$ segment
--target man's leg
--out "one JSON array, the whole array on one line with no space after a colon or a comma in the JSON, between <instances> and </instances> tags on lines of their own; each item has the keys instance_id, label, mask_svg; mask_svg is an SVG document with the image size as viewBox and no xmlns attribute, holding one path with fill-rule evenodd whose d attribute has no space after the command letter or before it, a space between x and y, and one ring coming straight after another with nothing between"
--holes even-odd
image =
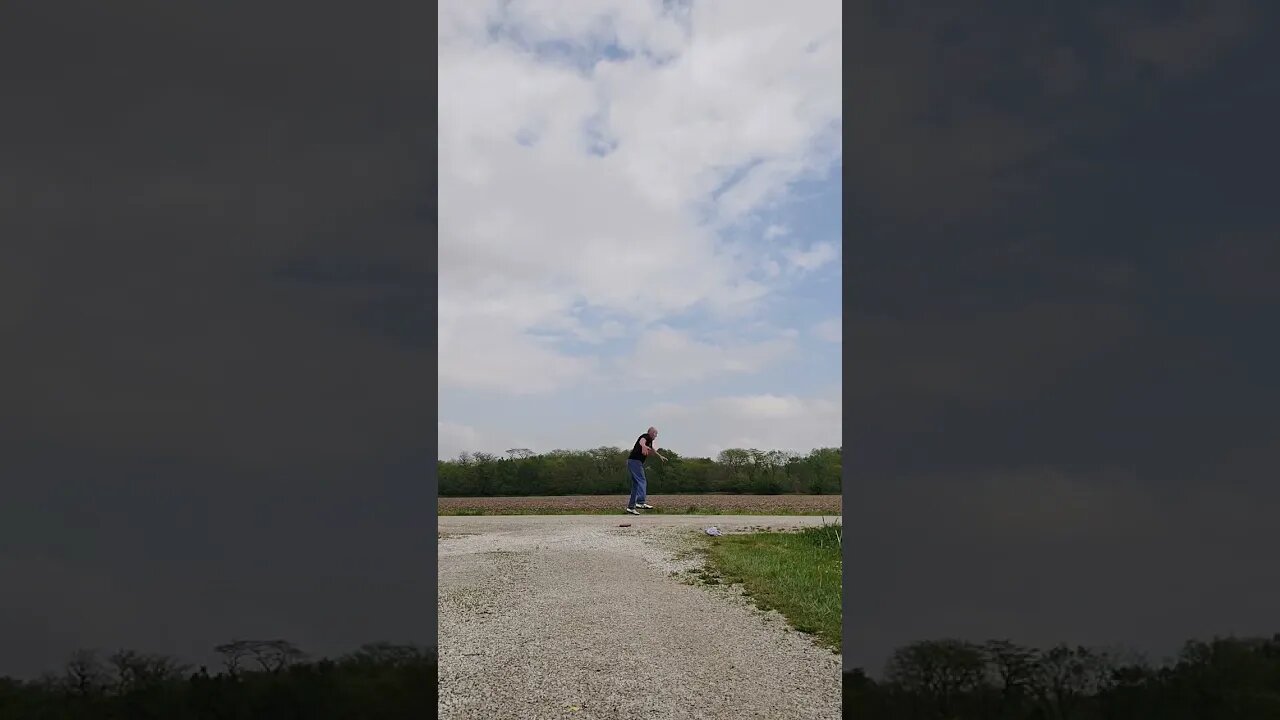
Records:
<instances>
[{"instance_id":1,"label":"man's leg","mask_svg":"<svg viewBox=\"0 0 1280 720\"><path fill-rule=\"evenodd\" d=\"M633 481L635 489L633 499L636 507L642 509L653 509L653 507L647 504L647 476L644 465L636 461L631 461L633 477Z\"/></svg>"},{"instance_id":2,"label":"man's leg","mask_svg":"<svg viewBox=\"0 0 1280 720\"><path fill-rule=\"evenodd\" d=\"M627 506L627 511L634 511L637 503L637 496L640 491L640 482L637 477L635 465L634 461L628 460L628 472L631 478L631 494Z\"/></svg>"}]
</instances>

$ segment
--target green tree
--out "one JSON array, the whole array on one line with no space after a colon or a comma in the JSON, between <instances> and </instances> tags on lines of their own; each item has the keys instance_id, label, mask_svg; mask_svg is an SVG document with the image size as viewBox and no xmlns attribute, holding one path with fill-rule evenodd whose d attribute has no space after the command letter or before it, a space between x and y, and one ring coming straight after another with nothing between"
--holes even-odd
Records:
<instances>
[{"instance_id":1,"label":"green tree","mask_svg":"<svg viewBox=\"0 0 1280 720\"><path fill-rule=\"evenodd\" d=\"M628 451L617 447L601 447L585 451L555 450L539 455L528 449L512 448L502 457L483 452L463 453L455 460L438 462L439 494L446 497L513 495L625 494L630 489L625 460ZM776 450L726 449L715 459L686 457L671 449L663 449L669 461L646 464L652 493L696 493L719 492L774 494L787 492L840 493L840 450L818 449L804 456Z\"/></svg>"}]
</instances>

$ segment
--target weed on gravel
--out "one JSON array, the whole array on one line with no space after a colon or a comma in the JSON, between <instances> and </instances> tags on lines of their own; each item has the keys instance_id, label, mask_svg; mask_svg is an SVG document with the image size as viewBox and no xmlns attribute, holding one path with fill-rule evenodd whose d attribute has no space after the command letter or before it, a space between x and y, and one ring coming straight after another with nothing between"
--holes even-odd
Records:
<instances>
[{"instance_id":1,"label":"weed on gravel","mask_svg":"<svg viewBox=\"0 0 1280 720\"><path fill-rule=\"evenodd\" d=\"M823 645L837 652L841 651L841 526L825 525L795 531L730 534L706 540L705 549L708 565L693 575L693 580L710 585L723 583L739 585L760 608L775 610L782 614L795 629L813 635Z\"/></svg>"}]
</instances>

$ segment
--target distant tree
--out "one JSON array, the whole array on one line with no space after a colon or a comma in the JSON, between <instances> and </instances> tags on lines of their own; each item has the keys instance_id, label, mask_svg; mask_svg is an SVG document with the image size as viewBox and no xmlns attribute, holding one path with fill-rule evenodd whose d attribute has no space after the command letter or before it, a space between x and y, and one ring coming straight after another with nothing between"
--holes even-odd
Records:
<instances>
[{"instance_id":1,"label":"distant tree","mask_svg":"<svg viewBox=\"0 0 1280 720\"><path fill-rule=\"evenodd\" d=\"M1269 638L1221 638L1187 643L1175 661L1153 668L1140 656L1113 650L1061 645L1045 650L1022 647L1004 639L978 645L952 640L913 643L897 650L886 667L884 680L875 680L858 671L844 673L845 716L897 720L1280 720L1280 635Z\"/></svg>"},{"instance_id":2,"label":"distant tree","mask_svg":"<svg viewBox=\"0 0 1280 720\"><path fill-rule=\"evenodd\" d=\"M418 646L385 642L364 644L359 650L347 657L350 661L373 666L388 666L399 667L404 665L423 661L426 657L425 651Z\"/></svg>"},{"instance_id":3,"label":"distant tree","mask_svg":"<svg viewBox=\"0 0 1280 720\"><path fill-rule=\"evenodd\" d=\"M64 670L64 678L65 686L69 691L78 696L87 697L106 690L110 684L110 675L96 650L77 650L68 661Z\"/></svg>"},{"instance_id":4,"label":"distant tree","mask_svg":"<svg viewBox=\"0 0 1280 720\"><path fill-rule=\"evenodd\" d=\"M191 667L167 656L143 654L130 650L120 650L109 657L108 661L114 672L114 691L120 695L137 690L152 689L183 677L190 671Z\"/></svg>"},{"instance_id":5,"label":"distant tree","mask_svg":"<svg viewBox=\"0 0 1280 720\"><path fill-rule=\"evenodd\" d=\"M454 461L438 461L439 495L443 497L509 495L616 494L628 492L629 482L625 467L626 449L608 446L579 451L557 449L539 455L526 448L510 448L502 458L485 452L463 453ZM668 447L664 452L669 462L647 464L651 493L747 492L769 494L789 492L840 493L839 452L821 448L803 456L785 451L750 449L726 449L715 459L685 457Z\"/></svg>"},{"instance_id":6,"label":"distant tree","mask_svg":"<svg viewBox=\"0 0 1280 720\"><path fill-rule=\"evenodd\" d=\"M1040 655L1033 670L1031 685L1038 699L1043 716L1049 720L1068 720L1074 717L1085 698L1093 696L1101 689L1105 675L1109 670L1105 663L1105 658L1084 647L1070 648L1064 645L1059 645Z\"/></svg>"},{"instance_id":7,"label":"distant tree","mask_svg":"<svg viewBox=\"0 0 1280 720\"><path fill-rule=\"evenodd\" d=\"M897 650L889 660L886 674L889 680L908 692L919 696L943 718L952 717L962 696L979 688L984 684L987 667L986 660L981 646L958 640L939 640L914 643Z\"/></svg>"},{"instance_id":8,"label":"distant tree","mask_svg":"<svg viewBox=\"0 0 1280 720\"><path fill-rule=\"evenodd\" d=\"M1037 653L1034 649L1019 646L1008 640L991 640L982 646L1001 698L1002 711L1007 715L1024 706L1031 692L1031 687L1035 676Z\"/></svg>"},{"instance_id":9,"label":"distant tree","mask_svg":"<svg viewBox=\"0 0 1280 720\"><path fill-rule=\"evenodd\" d=\"M214 650L223 656L225 667L233 676L242 670L247 663L251 663L261 670L271 673L278 673L304 658L305 654L288 641L282 640L239 640L217 646Z\"/></svg>"},{"instance_id":10,"label":"distant tree","mask_svg":"<svg viewBox=\"0 0 1280 720\"><path fill-rule=\"evenodd\" d=\"M212 677L206 668L184 677L185 666L171 658L122 649L103 661L94 650L77 651L58 674L27 682L0 677L0 720L203 720L251 718L305 718L309 720L372 720L432 717L436 711L436 649L374 642L343 658L307 662L287 640L235 641L217 647L236 671L225 670Z\"/></svg>"}]
</instances>

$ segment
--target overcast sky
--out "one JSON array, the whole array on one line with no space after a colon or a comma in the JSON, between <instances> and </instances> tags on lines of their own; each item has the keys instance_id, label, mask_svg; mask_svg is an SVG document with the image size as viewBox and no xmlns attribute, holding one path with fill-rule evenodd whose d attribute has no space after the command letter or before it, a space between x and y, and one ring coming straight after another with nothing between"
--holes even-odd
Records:
<instances>
[{"instance_id":1,"label":"overcast sky","mask_svg":"<svg viewBox=\"0 0 1280 720\"><path fill-rule=\"evenodd\" d=\"M1160 658L1188 637L1279 632L1280 574L1276 573L1280 385L1275 369L1280 366L1280 225L1275 194L1280 122L1280 44L1263 29L1280 25L1267 3L1131 3L1105 11L1088 4L1022 4L1000 12L972 13L951 2L893 4L891 12L845 11L846 80L845 327L849 361L843 408L849 477L844 519L852 542L846 567L846 663L878 672L891 649L913 640L944 637L1128 645Z\"/></svg>"},{"instance_id":2,"label":"overcast sky","mask_svg":"<svg viewBox=\"0 0 1280 720\"><path fill-rule=\"evenodd\" d=\"M627 446L651 423L663 430L663 443L683 454L712 456L728 446L799 450L841 444L841 9L829 0L788 3L734 0L661 3L611 0L583 3L446 0L439 13L439 454L448 459L463 451Z\"/></svg>"}]
</instances>

